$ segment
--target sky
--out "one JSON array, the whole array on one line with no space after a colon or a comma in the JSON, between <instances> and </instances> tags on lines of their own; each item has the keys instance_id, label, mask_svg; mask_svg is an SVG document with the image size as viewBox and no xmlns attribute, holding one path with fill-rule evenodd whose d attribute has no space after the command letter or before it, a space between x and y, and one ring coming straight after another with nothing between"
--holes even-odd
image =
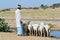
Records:
<instances>
[{"instance_id":1,"label":"sky","mask_svg":"<svg viewBox=\"0 0 60 40\"><path fill-rule=\"evenodd\" d=\"M12 8L16 8L19 3L22 7L38 7L42 4L50 6L51 5L56 3L60 3L60 0L0 0L0 9Z\"/></svg>"}]
</instances>

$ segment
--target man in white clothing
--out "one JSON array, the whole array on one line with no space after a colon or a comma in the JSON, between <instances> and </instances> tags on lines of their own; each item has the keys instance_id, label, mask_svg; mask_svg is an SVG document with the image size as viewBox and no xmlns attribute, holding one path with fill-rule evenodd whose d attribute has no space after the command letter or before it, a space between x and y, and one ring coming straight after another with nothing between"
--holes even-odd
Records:
<instances>
[{"instance_id":1,"label":"man in white clothing","mask_svg":"<svg viewBox=\"0 0 60 40\"><path fill-rule=\"evenodd\" d=\"M17 9L15 12L16 17L16 21L17 33L19 35L23 35L23 33L21 21L21 5L19 5L18 4Z\"/></svg>"}]
</instances>

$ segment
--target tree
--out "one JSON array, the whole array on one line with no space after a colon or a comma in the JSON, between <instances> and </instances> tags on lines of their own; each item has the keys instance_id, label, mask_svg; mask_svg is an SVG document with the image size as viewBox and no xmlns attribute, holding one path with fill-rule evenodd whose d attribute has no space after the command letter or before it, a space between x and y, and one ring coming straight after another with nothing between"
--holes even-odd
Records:
<instances>
[{"instance_id":1,"label":"tree","mask_svg":"<svg viewBox=\"0 0 60 40\"><path fill-rule=\"evenodd\" d=\"M43 8L44 8L44 5L42 3L40 7Z\"/></svg>"},{"instance_id":2,"label":"tree","mask_svg":"<svg viewBox=\"0 0 60 40\"><path fill-rule=\"evenodd\" d=\"M60 3L57 3L50 6L50 7L54 9L60 7Z\"/></svg>"},{"instance_id":3,"label":"tree","mask_svg":"<svg viewBox=\"0 0 60 40\"><path fill-rule=\"evenodd\" d=\"M48 8L48 6L46 5L41 4L41 6L40 7L44 9Z\"/></svg>"}]
</instances>

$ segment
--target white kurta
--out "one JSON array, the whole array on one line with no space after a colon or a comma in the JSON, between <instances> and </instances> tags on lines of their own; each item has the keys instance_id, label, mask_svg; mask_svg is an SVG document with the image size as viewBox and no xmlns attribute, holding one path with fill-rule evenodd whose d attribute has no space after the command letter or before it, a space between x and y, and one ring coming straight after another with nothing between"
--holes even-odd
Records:
<instances>
[{"instance_id":1,"label":"white kurta","mask_svg":"<svg viewBox=\"0 0 60 40\"><path fill-rule=\"evenodd\" d=\"M15 12L16 18L16 25L17 27L21 27L21 22L20 24L21 16L21 10L17 9Z\"/></svg>"}]
</instances>

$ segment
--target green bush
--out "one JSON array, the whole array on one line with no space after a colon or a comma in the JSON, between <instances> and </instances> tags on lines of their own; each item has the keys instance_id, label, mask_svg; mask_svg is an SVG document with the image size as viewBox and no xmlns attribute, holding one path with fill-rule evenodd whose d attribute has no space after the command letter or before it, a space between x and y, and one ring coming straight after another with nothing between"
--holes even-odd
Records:
<instances>
[{"instance_id":1,"label":"green bush","mask_svg":"<svg viewBox=\"0 0 60 40\"><path fill-rule=\"evenodd\" d=\"M9 31L10 27L10 26L7 25L9 24L5 22L5 20L0 18L0 32L5 32Z\"/></svg>"},{"instance_id":2,"label":"green bush","mask_svg":"<svg viewBox=\"0 0 60 40\"><path fill-rule=\"evenodd\" d=\"M54 24L49 23L50 27L53 28L57 26Z\"/></svg>"}]
</instances>

